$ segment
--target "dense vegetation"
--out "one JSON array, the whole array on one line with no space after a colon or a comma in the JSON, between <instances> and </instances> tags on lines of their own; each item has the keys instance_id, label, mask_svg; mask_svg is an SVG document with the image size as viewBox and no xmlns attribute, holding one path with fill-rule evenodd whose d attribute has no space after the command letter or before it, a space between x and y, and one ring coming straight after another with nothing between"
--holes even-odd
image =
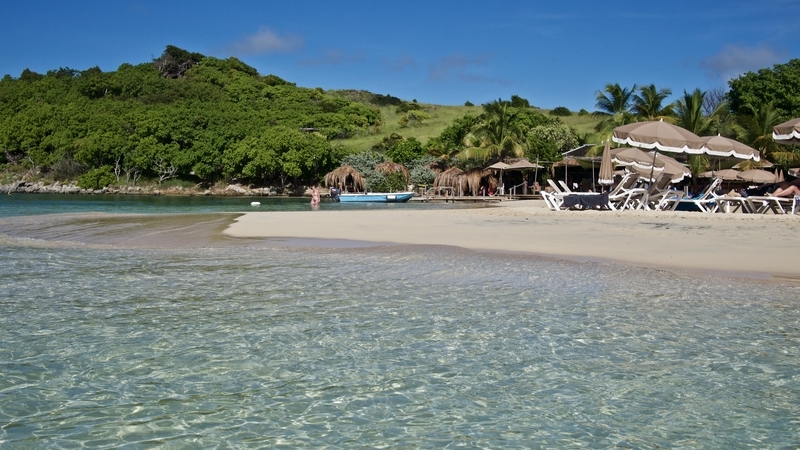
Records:
<instances>
[{"instance_id":1,"label":"dense vegetation","mask_svg":"<svg viewBox=\"0 0 800 450\"><path fill-rule=\"evenodd\" d=\"M596 97L598 110L591 115L583 109L575 115L562 106L547 114L516 95L475 107L467 101L466 106L439 107L363 91L326 91L299 87L274 75L263 76L237 58L219 59L169 46L157 60L136 65L123 64L115 71L58 69L42 75L26 70L17 78L6 75L0 82L0 160L6 173L59 180L77 180L81 186L95 188L110 184L131 185L144 180L159 184L173 178L204 186L222 182L280 186L312 184L343 162L361 168L372 190L404 184L400 178L373 171L373 165L389 161L407 166L414 184L429 184L433 176L432 167L458 166L466 170L502 159L524 157L545 162L559 160L561 152L588 142L596 143L608 138L613 127L634 121L662 119L672 121L700 135L723 134L758 148L768 158L785 166L800 161L796 149L777 146L771 138L772 126L800 114L800 59L731 80L729 91L684 91L676 102L665 103L673 91L650 85L627 87L609 83ZM699 156L692 163L700 170L706 162Z\"/></svg>"},{"instance_id":2,"label":"dense vegetation","mask_svg":"<svg viewBox=\"0 0 800 450\"><path fill-rule=\"evenodd\" d=\"M772 138L773 127L791 118L800 116L800 59L794 59L785 64L777 64L772 68L747 73L729 82L730 89L726 92L720 89L703 92L699 89L683 92L675 102L666 103L666 99L673 94L669 88L658 89L653 85L623 87L618 84L610 84L596 94L597 108L593 115L601 120L595 129L601 136L610 137L611 131L616 126L644 120L668 120L701 136L721 135L737 140L759 150L764 158L783 167L800 164L800 152L797 148L778 145ZM690 166L695 173L707 170L711 161L705 156L694 156L689 160ZM758 163L751 163L752 168Z\"/></svg>"},{"instance_id":3,"label":"dense vegetation","mask_svg":"<svg viewBox=\"0 0 800 450\"><path fill-rule=\"evenodd\" d=\"M289 180L312 182L337 165L343 154L343 150L331 145L331 140L365 132L380 124L381 118L377 109L364 104L325 94L321 89L300 88L273 75L260 76L255 69L234 58L223 60L168 47L157 61L137 65L123 64L117 71L104 73L97 68L80 71L62 68L42 75L26 70L16 79L6 75L0 82L0 145L6 165L24 167L30 173L45 173L54 179L71 179L83 175L100 182L113 178L116 183L134 183L143 176L160 181L177 177L208 183L219 181L242 180L253 183L279 180L282 184Z\"/></svg>"}]
</instances>

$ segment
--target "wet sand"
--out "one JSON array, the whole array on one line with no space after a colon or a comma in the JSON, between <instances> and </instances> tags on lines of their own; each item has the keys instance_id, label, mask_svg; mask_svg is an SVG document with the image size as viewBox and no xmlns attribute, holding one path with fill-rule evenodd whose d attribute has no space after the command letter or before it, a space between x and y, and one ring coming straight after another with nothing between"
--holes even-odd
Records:
<instances>
[{"instance_id":1,"label":"wet sand","mask_svg":"<svg viewBox=\"0 0 800 450\"><path fill-rule=\"evenodd\" d=\"M691 212L599 211L549 211L541 201L501 202L496 208L445 210L406 210L334 211L322 209L311 212L249 212L239 217L224 231L225 235L236 238L309 239L329 247L330 241L452 246L484 251L520 252L581 261L610 261L637 266L659 268L682 272L699 272L752 278L800 281L800 266L797 262L800 252L800 216L728 214L707 214ZM317 245L311 240L306 245Z\"/></svg>"},{"instance_id":2,"label":"wet sand","mask_svg":"<svg viewBox=\"0 0 800 450\"><path fill-rule=\"evenodd\" d=\"M577 261L613 262L639 267L658 268L680 273L700 273L800 283L800 217L795 216L626 211L549 211L541 201L508 201L495 206L470 209L411 209L331 210L324 203L317 211L154 215L70 214L0 218L0 235L31 245L81 245L128 248L184 248L256 246L348 248L381 245L416 245L454 247L478 251L516 252Z\"/></svg>"}]
</instances>

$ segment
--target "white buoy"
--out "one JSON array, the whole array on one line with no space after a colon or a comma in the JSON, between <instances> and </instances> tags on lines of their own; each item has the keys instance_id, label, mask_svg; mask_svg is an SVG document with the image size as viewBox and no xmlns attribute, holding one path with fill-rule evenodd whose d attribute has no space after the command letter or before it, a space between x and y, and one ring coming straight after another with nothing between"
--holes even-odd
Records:
<instances>
[{"instance_id":1,"label":"white buoy","mask_svg":"<svg viewBox=\"0 0 800 450\"><path fill-rule=\"evenodd\" d=\"M251 206L260 206L260 202L254 201L252 203L251 201Z\"/></svg>"}]
</instances>

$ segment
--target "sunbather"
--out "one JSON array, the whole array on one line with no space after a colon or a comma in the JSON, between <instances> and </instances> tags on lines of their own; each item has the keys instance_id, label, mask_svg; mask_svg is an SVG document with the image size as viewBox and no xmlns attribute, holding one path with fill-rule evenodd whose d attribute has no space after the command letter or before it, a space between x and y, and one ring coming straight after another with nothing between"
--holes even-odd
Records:
<instances>
[{"instance_id":1,"label":"sunbather","mask_svg":"<svg viewBox=\"0 0 800 450\"><path fill-rule=\"evenodd\" d=\"M777 197L792 197L796 195L800 195L800 178L790 182L786 182L786 181L778 183L777 184L776 188L770 195Z\"/></svg>"},{"instance_id":2,"label":"sunbather","mask_svg":"<svg viewBox=\"0 0 800 450\"><path fill-rule=\"evenodd\" d=\"M800 178L792 181L782 181L784 182L766 184L759 187L745 190L746 196L763 196L768 195L782 197L790 197L794 195L790 192L798 192L792 189L793 186L800 189Z\"/></svg>"}]
</instances>

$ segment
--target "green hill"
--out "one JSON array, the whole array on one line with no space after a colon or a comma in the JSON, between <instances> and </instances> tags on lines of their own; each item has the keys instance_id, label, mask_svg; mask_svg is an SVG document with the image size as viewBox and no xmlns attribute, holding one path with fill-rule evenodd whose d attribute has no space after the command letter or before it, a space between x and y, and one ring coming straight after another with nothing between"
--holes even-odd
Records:
<instances>
[{"instance_id":1,"label":"green hill","mask_svg":"<svg viewBox=\"0 0 800 450\"><path fill-rule=\"evenodd\" d=\"M382 158L405 164L421 158L435 147L440 153L453 154L463 147L463 139L485 110L480 106L439 106L356 90L325 91L300 87L275 75L263 75L237 58L219 59L168 46L162 55L153 61L135 65L123 64L115 71L103 72L97 67L81 71L63 68L40 74L26 70L17 78L6 75L0 82L0 160L6 181L16 178L68 181L77 179L81 186L95 189L109 184L130 185L145 182L160 184L172 179L200 185L228 182L277 185L314 183L349 157L382 145ZM546 111L527 107L527 100L512 95L526 104L514 109L514 119L528 138L528 152L553 154L577 143L578 136L591 130L596 121L589 116L550 117ZM468 169L470 160L459 160Z\"/></svg>"}]
</instances>

